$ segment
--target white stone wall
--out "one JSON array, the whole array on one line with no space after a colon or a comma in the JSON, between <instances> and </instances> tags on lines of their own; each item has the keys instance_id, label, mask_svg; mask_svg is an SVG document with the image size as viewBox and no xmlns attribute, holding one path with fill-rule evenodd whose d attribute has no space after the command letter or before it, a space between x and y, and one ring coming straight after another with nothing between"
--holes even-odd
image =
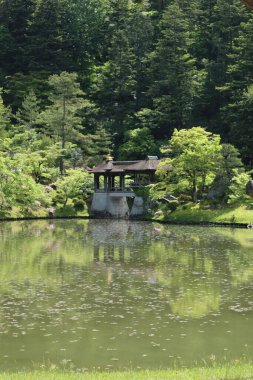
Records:
<instances>
[{"instance_id":1,"label":"white stone wall","mask_svg":"<svg viewBox=\"0 0 253 380\"><path fill-rule=\"evenodd\" d=\"M99 217L103 217L126 218L130 216L133 217L139 217L145 214L144 202L142 197L134 197L134 200L132 208L130 213L127 201L127 196L122 196L119 194L111 192L106 193L102 193L96 192L98 193L94 193L90 212L91 216ZM132 196L131 192L129 196Z\"/></svg>"},{"instance_id":2,"label":"white stone wall","mask_svg":"<svg viewBox=\"0 0 253 380\"><path fill-rule=\"evenodd\" d=\"M127 198L124 196L112 197L111 198L110 193L94 193L92 202L91 211L91 215L100 217L99 216L103 217L104 216L108 216L120 218L125 218L129 216L129 209L127 201Z\"/></svg>"}]
</instances>

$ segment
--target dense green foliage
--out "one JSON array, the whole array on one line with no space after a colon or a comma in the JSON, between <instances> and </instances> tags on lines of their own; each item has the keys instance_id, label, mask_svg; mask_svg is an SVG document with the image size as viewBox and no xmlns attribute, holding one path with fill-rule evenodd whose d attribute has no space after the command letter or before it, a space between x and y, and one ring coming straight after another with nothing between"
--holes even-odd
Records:
<instances>
[{"instance_id":1,"label":"dense green foliage","mask_svg":"<svg viewBox=\"0 0 253 380\"><path fill-rule=\"evenodd\" d=\"M144 158L148 154L159 154L159 149L172 135L174 130L189 129L197 125L203 126L208 132L220 135L223 143L232 144L240 151L244 164L250 168L253 163L253 136L252 131L253 109L253 49L252 45L253 13L238 0L194 0L190 1L176 0L157 1L149 0L50 0L0 0L0 86L1 90L0 109L0 133L1 157L15 166L15 160L20 160L25 175L29 175L36 184L50 185L69 169L94 165L112 150L115 159L133 159ZM229 180L234 176L230 173Z\"/></svg>"}]
</instances>

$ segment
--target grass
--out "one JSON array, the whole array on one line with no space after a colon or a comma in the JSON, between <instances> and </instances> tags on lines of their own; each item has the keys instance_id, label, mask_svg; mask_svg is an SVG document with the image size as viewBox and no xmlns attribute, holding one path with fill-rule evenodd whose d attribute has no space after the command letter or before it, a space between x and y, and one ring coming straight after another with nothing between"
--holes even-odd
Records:
<instances>
[{"instance_id":1,"label":"grass","mask_svg":"<svg viewBox=\"0 0 253 380\"><path fill-rule=\"evenodd\" d=\"M0 373L0 380L248 380L253 379L253 364L248 364L239 363L237 364L211 368L196 368L190 369L168 370L146 371L109 372L80 373L70 372L44 371L9 373Z\"/></svg>"},{"instance_id":2,"label":"grass","mask_svg":"<svg viewBox=\"0 0 253 380\"><path fill-rule=\"evenodd\" d=\"M253 209L248 205L237 205L222 207L215 209L205 208L199 204L188 203L188 204L178 207L174 212L170 212L164 207L160 216L154 217L154 220L182 223L218 223L241 224L248 224L253 223Z\"/></svg>"},{"instance_id":3,"label":"grass","mask_svg":"<svg viewBox=\"0 0 253 380\"><path fill-rule=\"evenodd\" d=\"M50 217L49 213L47 209L42 207L37 210L28 209L26 210L21 210L23 209L17 207L13 207L11 210L7 210L4 212L0 212L0 218L4 220L12 219L33 218L48 218ZM71 203L66 205L66 208L61 205L57 205L57 207L55 207L55 211L54 216L58 218L62 218L67 217L65 218L74 217L86 217L90 214L88 214L88 209L84 207L84 210L76 210Z\"/></svg>"}]
</instances>

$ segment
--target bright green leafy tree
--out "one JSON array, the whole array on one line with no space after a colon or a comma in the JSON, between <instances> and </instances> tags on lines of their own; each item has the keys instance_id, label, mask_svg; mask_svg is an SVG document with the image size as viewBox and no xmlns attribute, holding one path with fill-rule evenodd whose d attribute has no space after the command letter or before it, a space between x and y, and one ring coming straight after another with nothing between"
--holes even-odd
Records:
<instances>
[{"instance_id":1,"label":"bright green leafy tree","mask_svg":"<svg viewBox=\"0 0 253 380\"><path fill-rule=\"evenodd\" d=\"M197 201L198 194L202 194L208 180L213 180L215 175L219 171L222 158L221 152L222 146L220 143L220 136L212 134L201 127L194 127L188 130L184 129L180 130L175 129L171 139L167 148L163 150L165 154L168 154L170 158L163 163L160 170L162 171L165 164L170 166L172 169L172 175L176 181L184 179L189 183L189 191L192 196L193 201Z\"/></svg>"},{"instance_id":2,"label":"bright green leafy tree","mask_svg":"<svg viewBox=\"0 0 253 380\"><path fill-rule=\"evenodd\" d=\"M91 193L93 188L93 180L89 173L85 172L81 169L71 169L66 171L66 176L59 179L57 183L58 187L58 192L63 194L64 198L64 207L65 207L69 199L75 197L80 196L84 197Z\"/></svg>"}]
</instances>

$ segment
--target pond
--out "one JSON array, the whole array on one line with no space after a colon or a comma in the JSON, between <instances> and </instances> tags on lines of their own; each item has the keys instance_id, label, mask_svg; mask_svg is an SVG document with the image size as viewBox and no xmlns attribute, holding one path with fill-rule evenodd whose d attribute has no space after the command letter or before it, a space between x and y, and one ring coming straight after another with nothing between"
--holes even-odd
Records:
<instances>
[{"instance_id":1,"label":"pond","mask_svg":"<svg viewBox=\"0 0 253 380\"><path fill-rule=\"evenodd\" d=\"M253 359L253 230L162 225L141 222L109 220L68 220L62 221L8 222L0 224L0 370L14 370L48 368L71 368L82 371L97 369L105 370L128 369L151 369L209 364L215 361L235 359L245 357Z\"/></svg>"}]
</instances>

